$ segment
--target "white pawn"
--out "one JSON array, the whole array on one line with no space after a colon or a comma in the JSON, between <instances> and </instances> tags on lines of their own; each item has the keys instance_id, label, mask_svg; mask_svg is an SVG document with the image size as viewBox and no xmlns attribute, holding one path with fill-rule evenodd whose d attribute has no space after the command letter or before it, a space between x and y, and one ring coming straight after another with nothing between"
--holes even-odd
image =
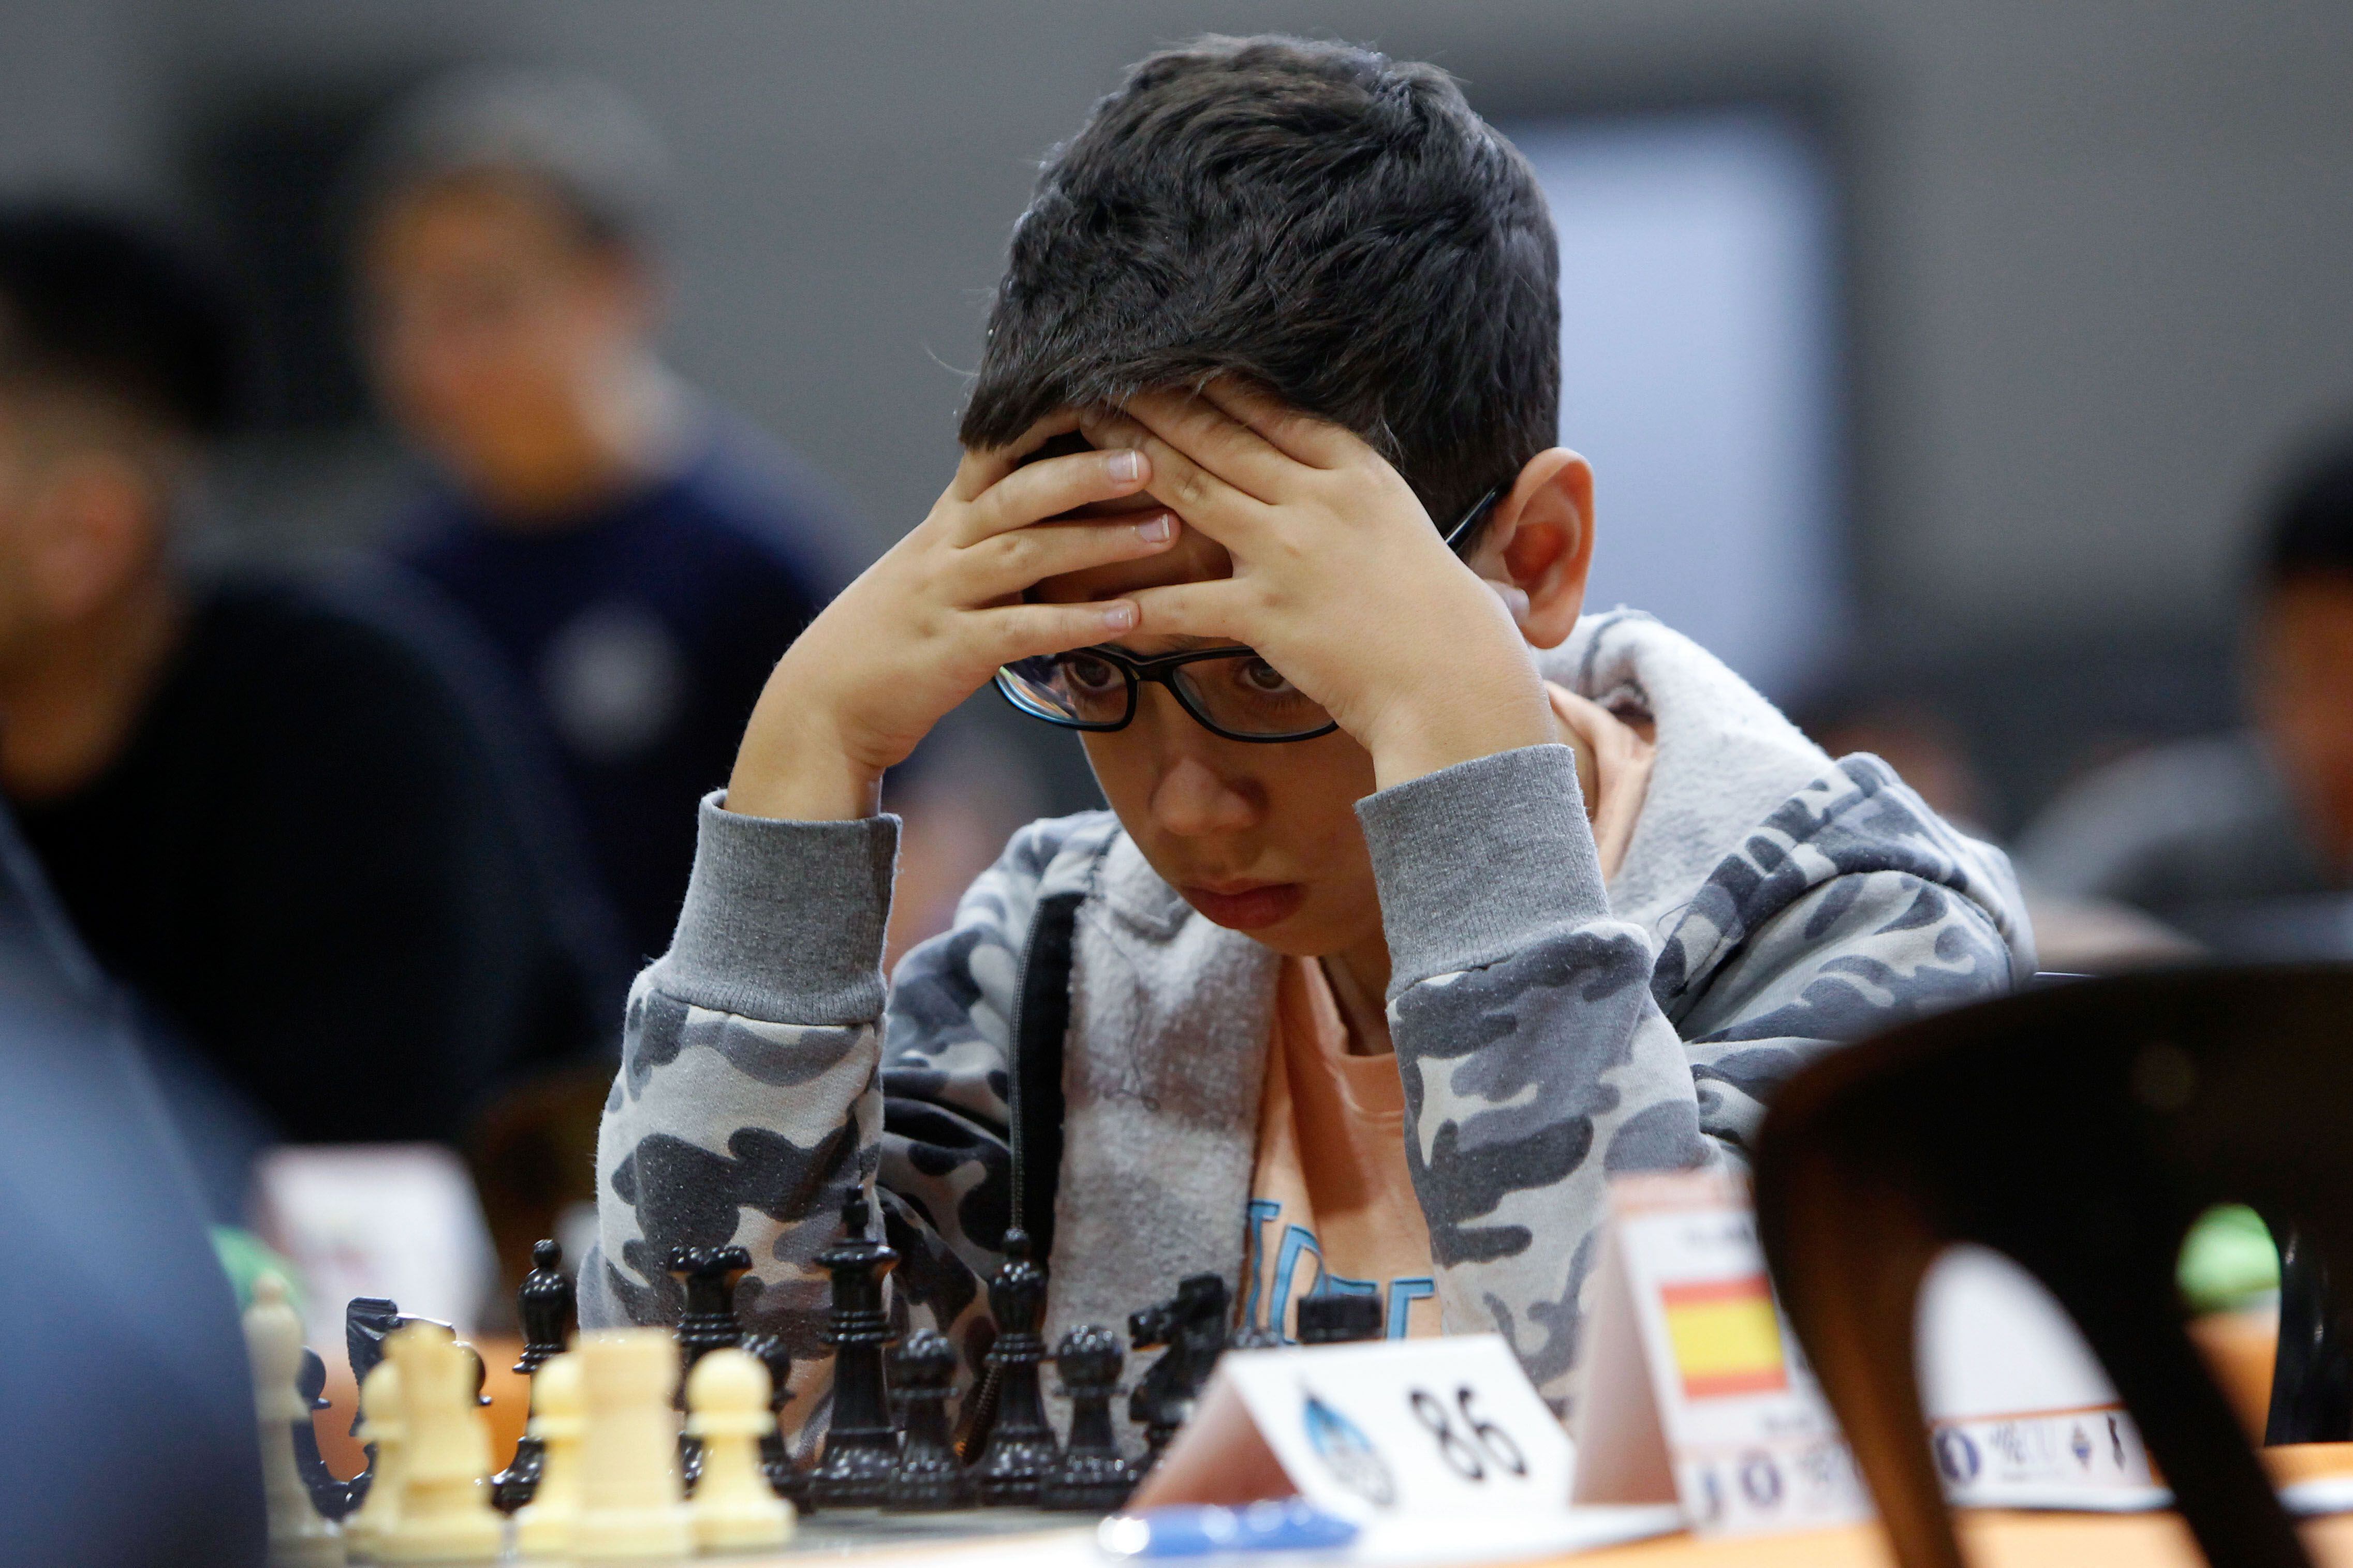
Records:
<instances>
[{"instance_id":1,"label":"white pawn","mask_svg":"<svg viewBox=\"0 0 2353 1568\"><path fill-rule=\"evenodd\" d=\"M316 1513L295 1458L293 1425L311 1419L311 1412L295 1387L302 1352L301 1322L288 1300L287 1284L277 1273L262 1273L254 1281L251 1303L242 1317L254 1388L268 1526L269 1559L271 1568L343 1568L346 1559L339 1528Z\"/></svg>"},{"instance_id":2,"label":"white pawn","mask_svg":"<svg viewBox=\"0 0 2353 1568\"><path fill-rule=\"evenodd\" d=\"M580 1359L586 1414L581 1468L584 1500L574 1532L572 1551L580 1559L679 1557L692 1552L692 1535L677 1461L678 1422L671 1403L679 1356L671 1334L658 1328L607 1330L579 1336L575 1352Z\"/></svg>"},{"instance_id":3,"label":"white pawn","mask_svg":"<svg viewBox=\"0 0 2353 1568\"><path fill-rule=\"evenodd\" d=\"M386 1339L387 1358L398 1370L405 1433L406 1483L396 1516L374 1545L379 1560L394 1563L488 1561L500 1555L504 1524L490 1501L488 1481L491 1468L490 1445L473 1396L473 1366L448 1329L434 1322L412 1322Z\"/></svg>"},{"instance_id":4,"label":"white pawn","mask_svg":"<svg viewBox=\"0 0 2353 1568\"><path fill-rule=\"evenodd\" d=\"M386 1360L370 1370L358 1393L361 1421L354 1435L375 1449L369 1488L359 1509L344 1521L344 1540L350 1555L373 1560L381 1541L398 1514L405 1487L406 1468L406 1431L399 1369Z\"/></svg>"},{"instance_id":5,"label":"white pawn","mask_svg":"<svg viewBox=\"0 0 2353 1568\"><path fill-rule=\"evenodd\" d=\"M528 1432L543 1443L543 1468L533 1500L515 1514L517 1551L524 1557L569 1557L581 1501L581 1448L586 1427L581 1367L578 1356L570 1352L555 1355L542 1364L533 1377Z\"/></svg>"},{"instance_id":6,"label":"white pawn","mask_svg":"<svg viewBox=\"0 0 2353 1568\"><path fill-rule=\"evenodd\" d=\"M793 1533L794 1516L790 1504L775 1494L759 1465L758 1441L776 1425L768 1408L772 1383L761 1361L739 1348L720 1348L702 1355L686 1381L687 1432L701 1440L702 1458L700 1478L689 1507L697 1544L702 1551L731 1551L782 1546Z\"/></svg>"}]
</instances>

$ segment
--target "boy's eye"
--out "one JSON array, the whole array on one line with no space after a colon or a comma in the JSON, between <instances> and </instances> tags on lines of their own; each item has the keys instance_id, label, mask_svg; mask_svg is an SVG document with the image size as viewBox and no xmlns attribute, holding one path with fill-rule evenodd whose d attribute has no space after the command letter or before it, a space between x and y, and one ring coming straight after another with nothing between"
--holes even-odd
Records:
<instances>
[{"instance_id":1,"label":"boy's eye","mask_svg":"<svg viewBox=\"0 0 2353 1568\"><path fill-rule=\"evenodd\" d=\"M1061 672L1064 680L1072 690L1088 694L1097 694L1118 689L1122 684L1122 678L1117 668L1100 658L1084 655L1071 655L1062 660Z\"/></svg>"},{"instance_id":2,"label":"boy's eye","mask_svg":"<svg viewBox=\"0 0 2353 1568\"><path fill-rule=\"evenodd\" d=\"M1254 658L1240 663L1237 670L1237 679L1246 689L1256 695L1279 696L1292 691L1291 683L1263 659Z\"/></svg>"}]
</instances>

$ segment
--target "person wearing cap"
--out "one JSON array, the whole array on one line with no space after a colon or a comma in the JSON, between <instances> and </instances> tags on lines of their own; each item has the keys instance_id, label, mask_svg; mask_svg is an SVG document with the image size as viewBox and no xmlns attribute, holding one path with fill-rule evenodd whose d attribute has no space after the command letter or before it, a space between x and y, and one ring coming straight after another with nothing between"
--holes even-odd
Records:
<instances>
[{"instance_id":1,"label":"person wearing cap","mask_svg":"<svg viewBox=\"0 0 2353 1568\"><path fill-rule=\"evenodd\" d=\"M2031 878L2050 891L2116 899L2173 922L2229 952L2343 956L2353 946L2353 430L2309 450L2274 494L2248 599L2244 649L2251 725L2161 746L2125 758L2084 778L2054 801L2021 838L2021 858Z\"/></svg>"},{"instance_id":2,"label":"person wearing cap","mask_svg":"<svg viewBox=\"0 0 2353 1568\"><path fill-rule=\"evenodd\" d=\"M743 723L778 656L842 580L848 529L827 489L776 446L681 384L657 354L664 155L652 132L628 102L590 81L475 69L434 81L396 110L363 158L356 178L356 261L366 347L387 415L435 468L435 483L397 531L391 550L466 610L502 654L565 775L593 858L638 953L666 946L693 858L692 803L727 775Z\"/></svg>"}]
</instances>

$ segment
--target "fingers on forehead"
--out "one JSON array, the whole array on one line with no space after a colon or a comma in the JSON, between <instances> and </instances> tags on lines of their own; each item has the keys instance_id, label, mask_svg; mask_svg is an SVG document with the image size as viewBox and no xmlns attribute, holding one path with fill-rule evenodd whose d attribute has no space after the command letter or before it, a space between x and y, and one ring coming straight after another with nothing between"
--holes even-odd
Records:
<instances>
[{"instance_id":1,"label":"fingers on forehead","mask_svg":"<svg viewBox=\"0 0 2353 1568\"><path fill-rule=\"evenodd\" d=\"M1007 476L1021 464L1022 459L1055 437L1081 429L1082 410L1066 405L1043 416L1006 447L966 450L959 463L956 488L960 498L969 500Z\"/></svg>"},{"instance_id":2,"label":"fingers on forehead","mask_svg":"<svg viewBox=\"0 0 2353 1568\"><path fill-rule=\"evenodd\" d=\"M1293 459L1315 467L1330 467L1356 438L1343 427L1298 410L1261 386L1242 377L1221 376L1208 384L1200 392L1203 398Z\"/></svg>"}]
</instances>

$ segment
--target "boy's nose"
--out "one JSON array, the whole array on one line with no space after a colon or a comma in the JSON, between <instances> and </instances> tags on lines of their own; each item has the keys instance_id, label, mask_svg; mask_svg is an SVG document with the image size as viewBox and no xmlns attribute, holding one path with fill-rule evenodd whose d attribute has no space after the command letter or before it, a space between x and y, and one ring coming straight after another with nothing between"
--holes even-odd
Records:
<instances>
[{"instance_id":1,"label":"boy's nose","mask_svg":"<svg viewBox=\"0 0 2353 1568\"><path fill-rule=\"evenodd\" d=\"M1255 824L1260 814L1254 791L1227 780L1200 758L1187 754L1176 756L1162 773L1151 799L1154 820L1167 832L1180 837L1195 837L1245 829Z\"/></svg>"}]
</instances>

